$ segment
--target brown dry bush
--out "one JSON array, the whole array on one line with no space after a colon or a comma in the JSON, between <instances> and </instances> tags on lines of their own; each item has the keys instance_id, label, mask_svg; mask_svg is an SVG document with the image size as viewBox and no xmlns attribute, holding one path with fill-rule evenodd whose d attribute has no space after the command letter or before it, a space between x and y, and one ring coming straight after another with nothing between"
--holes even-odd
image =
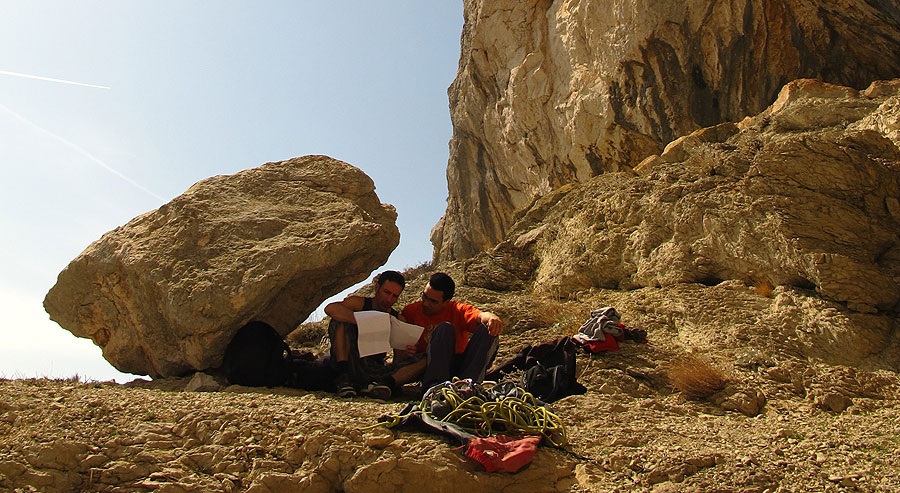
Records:
<instances>
[{"instance_id":1,"label":"brown dry bush","mask_svg":"<svg viewBox=\"0 0 900 493\"><path fill-rule=\"evenodd\" d=\"M707 361L694 355L690 355L672 362L667 369L667 375L673 387L683 393L687 398L696 399L703 399L724 388L727 380L722 371L712 365Z\"/></svg>"},{"instance_id":2,"label":"brown dry bush","mask_svg":"<svg viewBox=\"0 0 900 493\"><path fill-rule=\"evenodd\" d=\"M309 322L301 324L299 327L287 335L285 339L291 347L312 350L316 352L321 352L327 348L327 334L328 320L322 320L317 322Z\"/></svg>"},{"instance_id":3,"label":"brown dry bush","mask_svg":"<svg viewBox=\"0 0 900 493\"><path fill-rule=\"evenodd\" d=\"M408 267L401 273L407 281L414 280L420 276L426 273L430 273L434 270L435 266L433 261L429 260L421 263L415 266Z\"/></svg>"},{"instance_id":4,"label":"brown dry bush","mask_svg":"<svg viewBox=\"0 0 900 493\"><path fill-rule=\"evenodd\" d=\"M572 303L567 303L552 299L540 299L532 309L530 320L535 327L551 327L555 326L557 333L566 334L575 334L586 319L589 318L589 311L585 314L580 313L579 307Z\"/></svg>"},{"instance_id":5,"label":"brown dry bush","mask_svg":"<svg viewBox=\"0 0 900 493\"><path fill-rule=\"evenodd\" d=\"M753 288L756 293L760 296L764 297L769 298L773 297L774 291L774 287L772 283L769 279L765 278L759 278L753 281Z\"/></svg>"}]
</instances>

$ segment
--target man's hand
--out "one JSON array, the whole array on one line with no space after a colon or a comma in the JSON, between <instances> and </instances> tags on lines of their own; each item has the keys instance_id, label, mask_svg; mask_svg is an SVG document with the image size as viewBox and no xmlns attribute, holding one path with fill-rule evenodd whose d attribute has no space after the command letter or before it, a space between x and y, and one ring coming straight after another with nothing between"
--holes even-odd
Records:
<instances>
[{"instance_id":1,"label":"man's hand","mask_svg":"<svg viewBox=\"0 0 900 493\"><path fill-rule=\"evenodd\" d=\"M404 349L394 349L394 354L396 360L397 358L399 362L405 360L412 358L416 353L416 345L409 345Z\"/></svg>"},{"instance_id":2,"label":"man's hand","mask_svg":"<svg viewBox=\"0 0 900 493\"><path fill-rule=\"evenodd\" d=\"M494 314L489 312L482 312L481 316L481 320L485 325L487 327L488 331L491 336L496 336L502 333L503 329L503 324L500 318Z\"/></svg>"}]
</instances>

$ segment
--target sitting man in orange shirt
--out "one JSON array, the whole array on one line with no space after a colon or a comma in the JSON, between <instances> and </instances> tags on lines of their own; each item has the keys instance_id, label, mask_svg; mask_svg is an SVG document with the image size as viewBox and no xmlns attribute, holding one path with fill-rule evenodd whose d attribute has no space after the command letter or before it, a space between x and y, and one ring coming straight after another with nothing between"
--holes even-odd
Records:
<instances>
[{"instance_id":1,"label":"sitting man in orange shirt","mask_svg":"<svg viewBox=\"0 0 900 493\"><path fill-rule=\"evenodd\" d=\"M406 357L427 353L425 371L422 377L423 391L454 376L472 379L477 382L483 381L486 370L496 355L503 324L499 317L489 312L483 312L471 305L451 300L455 292L455 284L451 277L444 273L434 273L422 293L422 299L404 307L401 313L401 319L425 328L416 345L407 347Z\"/></svg>"}]
</instances>

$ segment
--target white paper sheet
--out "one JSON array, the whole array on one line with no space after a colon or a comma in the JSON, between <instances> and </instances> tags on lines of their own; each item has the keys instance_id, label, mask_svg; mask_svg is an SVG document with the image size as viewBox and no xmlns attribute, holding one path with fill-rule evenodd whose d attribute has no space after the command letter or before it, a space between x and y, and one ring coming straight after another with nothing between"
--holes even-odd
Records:
<instances>
[{"instance_id":1,"label":"white paper sheet","mask_svg":"<svg viewBox=\"0 0 900 493\"><path fill-rule=\"evenodd\" d=\"M384 353L391 349L389 342L391 329L390 316L387 312L374 311L362 311L354 313L358 328L358 342L359 356L363 357L375 354Z\"/></svg>"},{"instance_id":2,"label":"white paper sheet","mask_svg":"<svg viewBox=\"0 0 900 493\"><path fill-rule=\"evenodd\" d=\"M354 313L358 328L358 345L360 357L387 352L390 348L403 349L417 342L424 328L420 326L403 322L385 312L373 311L362 311Z\"/></svg>"},{"instance_id":3,"label":"white paper sheet","mask_svg":"<svg viewBox=\"0 0 900 493\"><path fill-rule=\"evenodd\" d=\"M419 339L425 327L423 327L401 321L395 317L391 316L390 319L391 328L390 337L390 346L396 349L404 349L408 346L414 345Z\"/></svg>"}]
</instances>

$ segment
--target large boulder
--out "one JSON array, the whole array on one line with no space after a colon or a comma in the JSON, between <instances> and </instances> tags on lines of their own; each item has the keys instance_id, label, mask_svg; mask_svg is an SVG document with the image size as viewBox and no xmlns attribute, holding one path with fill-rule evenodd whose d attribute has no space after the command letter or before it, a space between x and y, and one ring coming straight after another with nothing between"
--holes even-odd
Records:
<instances>
[{"instance_id":1,"label":"large boulder","mask_svg":"<svg viewBox=\"0 0 900 493\"><path fill-rule=\"evenodd\" d=\"M755 117L702 129L670 143L662 154L649 157L632 172L605 173L577 186L565 187L537 202L519 220L506 241L468 261L466 282L487 287L534 282L537 291L564 296L595 287L629 289L692 282L715 284L730 278L768 287L782 285L814 289L824 298L839 302L856 312L889 314L898 311L900 299L900 79L875 83L865 91L809 80L798 80L786 85L773 105ZM527 277L509 266L508 258L527 259L538 267Z\"/></svg>"},{"instance_id":2,"label":"large boulder","mask_svg":"<svg viewBox=\"0 0 900 493\"><path fill-rule=\"evenodd\" d=\"M453 136L447 173L449 194L446 212L431 234L437 260L467 258L500 242L512 226L516 211L562 184L583 182L600 173L629 169L651 154L658 154L668 142L699 129L756 114L773 102L782 85L799 78L814 78L863 90L873 81L900 77L900 9L895 1L803 0L750 0L738 2L715 2L707 0L465 0L465 17L458 74L449 91Z\"/></svg>"},{"instance_id":3,"label":"large boulder","mask_svg":"<svg viewBox=\"0 0 900 493\"><path fill-rule=\"evenodd\" d=\"M77 336L90 338L103 349L103 356L120 371L157 377L173 376L220 366L226 346L239 328L250 320L264 320L283 335L293 329L327 298L360 281L385 262L399 242L395 208L378 200L372 180L357 168L326 156L309 156L267 164L228 176L218 176L203 180L157 210L142 215L96 240L63 270L43 302L52 319Z\"/></svg>"}]
</instances>

